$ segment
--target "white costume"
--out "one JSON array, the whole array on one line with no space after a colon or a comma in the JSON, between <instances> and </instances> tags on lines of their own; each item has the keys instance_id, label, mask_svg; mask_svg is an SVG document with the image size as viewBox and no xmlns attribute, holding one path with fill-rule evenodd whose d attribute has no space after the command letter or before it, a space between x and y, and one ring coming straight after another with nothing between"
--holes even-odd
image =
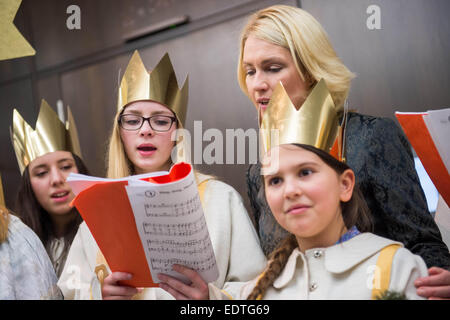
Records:
<instances>
[{"instance_id":1,"label":"white costume","mask_svg":"<svg viewBox=\"0 0 450 320\"><path fill-rule=\"evenodd\" d=\"M390 280L388 290L405 294L407 299L424 299L417 295L414 281L418 278L428 275L426 265L420 256L413 254L399 243L370 233L362 233L345 242L326 248L317 248L306 250L305 254L301 253L298 248L294 249L283 270L273 284L266 292L262 299L283 299L342 300L346 299L357 300L371 299L374 272L377 272L377 260L381 250L392 244L398 244L402 246L396 252L392 260ZM258 278L245 283L231 283L226 285L226 289L222 291L210 284L210 299L246 299L256 285Z\"/></svg>"},{"instance_id":2,"label":"white costume","mask_svg":"<svg viewBox=\"0 0 450 320\"><path fill-rule=\"evenodd\" d=\"M231 186L211 178L207 183L202 202L207 225L211 239L219 271L219 277L213 284L221 289L225 282L247 281L257 276L262 270L266 264L266 259L260 247L259 240L239 194ZM61 276L58 282L65 299L101 299L101 286L94 271L97 265L97 256L99 249L86 224L83 222L80 226L71 247ZM169 293L159 288L148 288L134 297L138 299L174 299ZM196 173L199 183L211 177Z\"/></svg>"},{"instance_id":3,"label":"white costume","mask_svg":"<svg viewBox=\"0 0 450 320\"><path fill-rule=\"evenodd\" d=\"M35 233L17 217L13 215L9 215L8 236L6 240L0 244L0 300L35 300L39 299L46 300L61 299L62 297L56 284L57 278L50 260L41 241Z\"/></svg>"}]
</instances>

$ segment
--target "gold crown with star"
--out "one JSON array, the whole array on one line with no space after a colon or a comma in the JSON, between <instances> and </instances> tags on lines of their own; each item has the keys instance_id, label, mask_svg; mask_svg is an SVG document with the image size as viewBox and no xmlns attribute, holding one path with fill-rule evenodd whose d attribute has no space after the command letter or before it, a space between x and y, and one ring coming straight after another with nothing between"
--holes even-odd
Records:
<instances>
[{"instance_id":1,"label":"gold crown with star","mask_svg":"<svg viewBox=\"0 0 450 320\"><path fill-rule=\"evenodd\" d=\"M181 89L179 88L175 73L168 53L166 53L152 71L148 73L137 49L132 56L120 83L117 107L117 111L121 112L122 108L135 101L150 100L160 103L169 108L176 116L179 123L184 126L186 116L188 97L188 77L186 77L185 83Z\"/></svg>"},{"instance_id":2,"label":"gold crown with star","mask_svg":"<svg viewBox=\"0 0 450 320\"><path fill-rule=\"evenodd\" d=\"M61 151L69 151L81 157L81 150L79 142L77 130L73 116L68 106L67 120L65 124L60 120L57 114L48 104L44 99L42 99L39 114L36 123L35 130L27 123L15 108L13 112L13 124L10 130L11 137L21 174L28 164L35 159L50 152Z\"/></svg>"},{"instance_id":3,"label":"gold crown with star","mask_svg":"<svg viewBox=\"0 0 450 320\"><path fill-rule=\"evenodd\" d=\"M273 147L284 144L303 144L310 145L331 154L340 161L345 161L344 149L344 133L346 114L343 109L336 108L330 93L323 78L315 86L299 109L294 106L281 82L276 87L274 90L267 108L263 113L260 119L260 133L261 149L265 154Z\"/></svg>"}]
</instances>

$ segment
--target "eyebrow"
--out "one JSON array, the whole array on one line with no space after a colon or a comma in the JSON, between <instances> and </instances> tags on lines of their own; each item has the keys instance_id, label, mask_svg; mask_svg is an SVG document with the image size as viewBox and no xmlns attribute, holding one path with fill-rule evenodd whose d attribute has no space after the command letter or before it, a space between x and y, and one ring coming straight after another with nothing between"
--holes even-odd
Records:
<instances>
[{"instance_id":1,"label":"eyebrow","mask_svg":"<svg viewBox=\"0 0 450 320\"><path fill-rule=\"evenodd\" d=\"M156 115L164 115L173 116L173 115L170 111L162 110L158 110L150 113L151 116ZM129 113L142 116L142 112L141 111L130 109L132 110L128 110Z\"/></svg>"},{"instance_id":2,"label":"eyebrow","mask_svg":"<svg viewBox=\"0 0 450 320\"><path fill-rule=\"evenodd\" d=\"M65 161L67 161L76 162L73 159L69 158L63 158L65 159L61 159L57 161L57 164L59 164ZM33 171L37 169L44 168L48 167L48 164L40 164L42 165L38 165L31 170Z\"/></svg>"},{"instance_id":3,"label":"eyebrow","mask_svg":"<svg viewBox=\"0 0 450 320\"><path fill-rule=\"evenodd\" d=\"M295 168L298 168L306 166L318 166L318 163L310 161L308 162L303 162L296 165L295 164ZM263 178L269 177L267 178L279 175L279 171L278 171L275 173L266 175L262 175L265 177Z\"/></svg>"},{"instance_id":4,"label":"eyebrow","mask_svg":"<svg viewBox=\"0 0 450 320\"><path fill-rule=\"evenodd\" d=\"M276 62L277 63L283 63L280 58L276 57L270 57L261 61L261 64L264 65L270 63ZM243 61L243 65L246 66L254 66L252 65L254 64Z\"/></svg>"}]
</instances>

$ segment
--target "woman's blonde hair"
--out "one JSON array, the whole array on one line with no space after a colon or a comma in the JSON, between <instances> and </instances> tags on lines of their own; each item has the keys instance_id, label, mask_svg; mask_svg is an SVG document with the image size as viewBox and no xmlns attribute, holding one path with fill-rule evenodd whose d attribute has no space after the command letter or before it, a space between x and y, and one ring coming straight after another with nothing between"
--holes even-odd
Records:
<instances>
[{"instance_id":1,"label":"woman's blonde hair","mask_svg":"<svg viewBox=\"0 0 450 320\"><path fill-rule=\"evenodd\" d=\"M114 121L113 128L109 142L109 146L107 156L107 178L120 178L132 175L134 174L134 169L132 164L125 152L122 141L120 135L120 130L118 120L122 112L118 112L115 117Z\"/></svg>"},{"instance_id":2,"label":"woman's blonde hair","mask_svg":"<svg viewBox=\"0 0 450 320\"><path fill-rule=\"evenodd\" d=\"M241 34L239 59L237 75L239 84L244 93L248 94L246 83L246 73L243 67L243 56L246 39L251 35L257 38L283 47L289 50L302 80L311 85L311 86L323 78L330 91L336 107L342 107L347 97L350 87L350 82L355 76L343 63L337 55L331 44L325 31L317 20L307 12L299 8L285 5L276 5L261 10L252 15L243 29Z\"/></svg>"},{"instance_id":3,"label":"woman's blonde hair","mask_svg":"<svg viewBox=\"0 0 450 320\"><path fill-rule=\"evenodd\" d=\"M8 234L9 216L9 212L5 206L0 205L0 244L5 241L6 241Z\"/></svg>"}]
</instances>

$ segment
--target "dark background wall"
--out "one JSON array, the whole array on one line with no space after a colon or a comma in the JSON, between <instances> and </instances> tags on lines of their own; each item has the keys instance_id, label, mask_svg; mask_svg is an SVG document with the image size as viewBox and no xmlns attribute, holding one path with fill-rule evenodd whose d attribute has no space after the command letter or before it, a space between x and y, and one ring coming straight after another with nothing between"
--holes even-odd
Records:
<instances>
[{"instance_id":1,"label":"dark background wall","mask_svg":"<svg viewBox=\"0 0 450 320\"><path fill-rule=\"evenodd\" d=\"M77 122L84 160L94 175L104 176L104 161L107 141L112 125L120 70L124 71L133 51L138 48L147 68L152 68L166 51L170 53L180 85L189 73L190 94L186 127L193 131L193 120L202 120L203 132L209 128L219 128L225 134L225 128L256 128L256 112L248 99L239 89L236 78L239 33L249 14L261 8L278 3L300 6L316 17L326 30L337 52L347 66L357 75L349 96L350 107L363 113L394 118L394 111L423 111L448 106L450 99L450 54L450 30L447 15L450 10L450 2L446 0L304 0L300 1L202 0L23 0L14 23L37 52L35 56L4 61L0 61L0 142L2 153L0 164L7 206L11 207L21 177L9 136L13 108L17 109L33 127L36 120L41 98L45 98L55 110L57 99L70 106ZM236 188L246 201L245 172L248 165L224 165L197 165L202 172L214 174ZM189 23L130 41L129 38L146 28L183 16L189 16ZM66 27L67 7L74 4L81 8L81 30L70 30ZM381 29L369 30L366 22L371 15L365 11L371 4L380 7Z\"/></svg>"}]
</instances>

